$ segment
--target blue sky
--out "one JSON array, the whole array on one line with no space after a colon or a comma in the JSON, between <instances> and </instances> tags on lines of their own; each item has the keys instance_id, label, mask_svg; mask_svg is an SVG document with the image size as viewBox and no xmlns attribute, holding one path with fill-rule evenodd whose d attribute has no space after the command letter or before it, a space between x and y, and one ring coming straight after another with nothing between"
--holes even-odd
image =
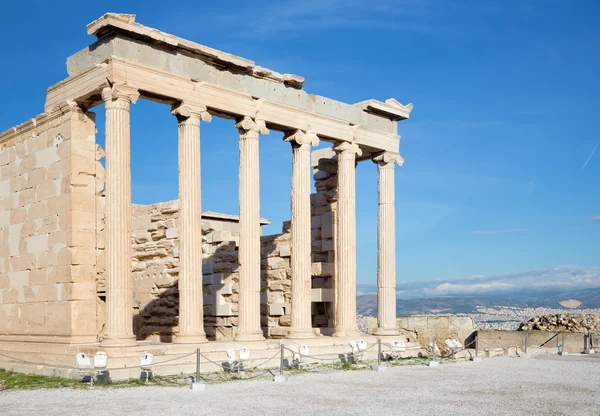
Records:
<instances>
[{"instance_id":1,"label":"blue sky","mask_svg":"<svg viewBox=\"0 0 600 416\"><path fill-rule=\"evenodd\" d=\"M593 1L457 1L421 0L262 2L171 2L157 1L49 2L24 0L3 5L0 45L4 56L0 80L0 130L5 130L43 111L46 88L66 77L65 59L95 40L86 34L85 25L108 11L137 14L137 22L256 61L257 65L304 76L306 91L351 103L373 98L383 100L392 97L415 106L411 119L398 124L405 165L396 172L397 242L397 278L398 282L441 281L518 273L564 265L577 265L583 270L600 265L600 159L598 121L600 109L600 3ZM133 202L150 203L177 198L177 125L167 106L140 100L132 110L132 164ZM237 214L238 137L232 122L215 118L202 126L203 209ZM261 140L261 214L273 222L264 232L278 233L281 222L289 218L291 150L275 131ZM376 165L365 161L357 167L358 282L364 284L376 283ZM96 107L99 143L103 143L103 107Z\"/></svg>"}]
</instances>

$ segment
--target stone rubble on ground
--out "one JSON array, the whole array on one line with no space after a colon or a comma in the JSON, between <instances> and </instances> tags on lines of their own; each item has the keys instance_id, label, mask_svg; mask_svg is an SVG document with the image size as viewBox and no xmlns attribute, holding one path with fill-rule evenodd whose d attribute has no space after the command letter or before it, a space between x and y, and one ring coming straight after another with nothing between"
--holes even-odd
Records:
<instances>
[{"instance_id":1,"label":"stone rubble on ground","mask_svg":"<svg viewBox=\"0 0 600 416\"><path fill-rule=\"evenodd\" d=\"M528 321L521 324L518 330L525 331L531 331L535 330L546 331L572 332L577 333L600 332L600 314L569 314L559 313L540 316L533 318Z\"/></svg>"}]
</instances>

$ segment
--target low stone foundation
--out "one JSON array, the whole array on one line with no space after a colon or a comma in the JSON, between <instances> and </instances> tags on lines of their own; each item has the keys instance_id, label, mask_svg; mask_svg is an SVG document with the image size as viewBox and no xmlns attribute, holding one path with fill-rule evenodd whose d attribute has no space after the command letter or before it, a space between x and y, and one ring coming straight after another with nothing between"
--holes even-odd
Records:
<instances>
[{"instance_id":1,"label":"low stone foundation","mask_svg":"<svg viewBox=\"0 0 600 416\"><path fill-rule=\"evenodd\" d=\"M441 315L417 315L413 316L405 316L397 318L398 327L401 333L409 340L419 342L423 349L427 349L434 335L437 338L438 345L442 345L447 338L456 339L460 341L464 345L466 340L478 329L474 320L467 316ZM373 333L377 327L377 319L371 316L368 320L369 334Z\"/></svg>"},{"instance_id":2,"label":"low stone foundation","mask_svg":"<svg viewBox=\"0 0 600 416\"><path fill-rule=\"evenodd\" d=\"M479 350L487 350L499 348L506 349L513 347L525 351L525 346L527 342L527 353L556 353L558 350L570 353L584 353L591 343L596 349L600 343L600 334L591 338L586 334L580 333L558 333L558 344L555 336L558 332L536 331L525 332L523 331L511 331L487 330L485 331L477 331L468 339L474 341L475 334L478 336Z\"/></svg>"},{"instance_id":3,"label":"low stone foundation","mask_svg":"<svg viewBox=\"0 0 600 416\"><path fill-rule=\"evenodd\" d=\"M226 351L231 348L239 352L242 347L250 347L251 359L248 368L263 363L259 368L278 368L280 359L274 359L265 364L267 359L277 355L281 348L281 342L288 348L297 344L293 341L281 340L270 340L246 343L222 340L198 345L191 345L167 343L154 343L147 341L140 341L137 347L103 349L96 344L90 345L67 345L24 342L7 342L0 344L0 353L16 358L45 364L26 363L10 360L0 355L0 367L13 371L68 378L81 378L74 367L76 353L82 352L90 356L99 351L105 351L109 356L108 365L110 378L116 380L140 378L140 359L146 352L154 355L153 375L193 374L196 369L196 347L200 347L201 352L206 358L201 358L201 373L223 371L222 367L207 360L226 365L228 361ZM335 359L345 359L352 352L348 344L352 339L341 337L318 337L304 340L300 343L309 347L311 356L316 356L330 362ZM377 359L377 338L372 336L362 337L370 348L364 355L364 359L373 360ZM421 351L417 343L408 343L405 353L401 357L420 357ZM318 359L304 358L303 363L321 363ZM383 341L387 342L402 339L386 337ZM291 359L291 353L286 350L286 358ZM168 361L165 365L159 364Z\"/></svg>"}]
</instances>

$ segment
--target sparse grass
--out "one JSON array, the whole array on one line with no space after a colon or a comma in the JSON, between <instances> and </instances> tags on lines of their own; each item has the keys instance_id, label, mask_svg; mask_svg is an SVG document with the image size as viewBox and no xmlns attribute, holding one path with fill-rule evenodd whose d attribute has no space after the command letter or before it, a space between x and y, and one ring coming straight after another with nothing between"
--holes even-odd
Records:
<instances>
[{"instance_id":1,"label":"sparse grass","mask_svg":"<svg viewBox=\"0 0 600 416\"><path fill-rule=\"evenodd\" d=\"M81 379L70 379L17 373L0 369L0 391L13 390L54 389L62 388L77 389L90 389L89 382ZM190 375L181 374L169 376L154 376L146 383L145 379L109 380L102 378L97 379L94 384L94 388L127 388L143 386L160 386L164 387L185 386L190 383ZM331 363L321 363L301 364L299 368L285 368L286 373L293 374L299 374L340 371L370 371L377 362L371 361L350 361ZM267 379L272 376L263 369L253 369L240 373L234 372L225 372L203 373L200 381L209 384L216 384L234 381L242 381L252 379ZM402 358L385 360L381 362L394 367L399 366L424 366L430 361L429 357L421 358ZM271 369L272 374L278 374L278 369ZM439 358L440 364L448 360Z\"/></svg>"},{"instance_id":2,"label":"sparse grass","mask_svg":"<svg viewBox=\"0 0 600 416\"><path fill-rule=\"evenodd\" d=\"M0 390L25 390L45 388L76 388L80 384L78 380L70 379L66 379L55 377L51 377L35 375L31 375L16 373L2 369L0 369Z\"/></svg>"},{"instance_id":3,"label":"sparse grass","mask_svg":"<svg viewBox=\"0 0 600 416\"><path fill-rule=\"evenodd\" d=\"M17 373L0 369L0 391L13 390L55 389L61 388L80 389L86 389L90 388L89 381L83 381L82 378L76 379L72 379ZM114 381L101 378L97 379L94 383L94 388L124 388L148 385L149 386L179 386L190 381L188 376L182 382L182 376L155 376L146 383L145 380L137 379L131 379Z\"/></svg>"}]
</instances>

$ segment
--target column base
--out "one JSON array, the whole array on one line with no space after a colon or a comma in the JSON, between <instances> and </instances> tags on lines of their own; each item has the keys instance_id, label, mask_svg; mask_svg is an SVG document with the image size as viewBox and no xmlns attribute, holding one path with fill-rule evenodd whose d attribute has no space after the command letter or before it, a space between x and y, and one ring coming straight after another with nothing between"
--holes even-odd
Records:
<instances>
[{"instance_id":1,"label":"column base","mask_svg":"<svg viewBox=\"0 0 600 416\"><path fill-rule=\"evenodd\" d=\"M314 338L315 336L314 332L312 328L308 329L291 329L289 333L286 338L289 339L303 339Z\"/></svg>"},{"instance_id":2,"label":"column base","mask_svg":"<svg viewBox=\"0 0 600 416\"><path fill-rule=\"evenodd\" d=\"M177 334L173 342L173 343L180 344L194 344L207 343L208 341L205 334L204 333L200 334Z\"/></svg>"},{"instance_id":3,"label":"column base","mask_svg":"<svg viewBox=\"0 0 600 416\"><path fill-rule=\"evenodd\" d=\"M257 330L251 331L253 330L250 330L246 331L242 331L237 333L234 338L235 341L261 341L265 340L262 330L258 331Z\"/></svg>"},{"instance_id":4,"label":"column base","mask_svg":"<svg viewBox=\"0 0 600 416\"><path fill-rule=\"evenodd\" d=\"M379 336L399 336L400 334L399 330L395 328L377 328L374 333L374 335Z\"/></svg>"},{"instance_id":5,"label":"column base","mask_svg":"<svg viewBox=\"0 0 600 416\"><path fill-rule=\"evenodd\" d=\"M98 344L102 347L110 348L113 347L123 347L138 346L135 336L129 336L125 337L104 337L102 341Z\"/></svg>"},{"instance_id":6,"label":"column base","mask_svg":"<svg viewBox=\"0 0 600 416\"><path fill-rule=\"evenodd\" d=\"M356 328L345 329L343 328L336 328L334 331L333 336L336 337L352 337L357 338L355 337L360 337L361 335L360 331Z\"/></svg>"}]
</instances>

